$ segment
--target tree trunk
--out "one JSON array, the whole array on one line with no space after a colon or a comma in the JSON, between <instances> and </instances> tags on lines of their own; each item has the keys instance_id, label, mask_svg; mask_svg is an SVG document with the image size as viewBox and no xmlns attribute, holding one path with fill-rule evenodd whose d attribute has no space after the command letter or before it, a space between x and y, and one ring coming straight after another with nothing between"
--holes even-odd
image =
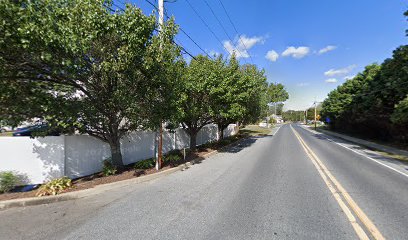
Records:
<instances>
[{"instance_id":1,"label":"tree trunk","mask_svg":"<svg viewBox=\"0 0 408 240\"><path fill-rule=\"evenodd\" d=\"M117 139L113 141L110 144L111 151L112 163L118 170L123 170L124 166L123 162L122 157L120 146L121 146L120 141L121 140Z\"/></svg>"},{"instance_id":2,"label":"tree trunk","mask_svg":"<svg viewBox=\"0 0 408 240\"><path fill-rule=\"evenodd\" d=\"M218 132L219 140L220 140L224 139L224 131L223 131L225 128L226 127L222 124L217 124Z\"/></svg>"},{"instance_id":3,"label":"tree trunk","mask_svg":"<svg viewBox=\"0 0 408 240\"><path fill-rule=\"evenodd\" d=\"M197 146L196 141L197 133L199 132L195 131L189 131L188 134L189 132L190 140L190 149L194 151L195 149L196 151L196 144Z\"/></svg>"}]
</instances>

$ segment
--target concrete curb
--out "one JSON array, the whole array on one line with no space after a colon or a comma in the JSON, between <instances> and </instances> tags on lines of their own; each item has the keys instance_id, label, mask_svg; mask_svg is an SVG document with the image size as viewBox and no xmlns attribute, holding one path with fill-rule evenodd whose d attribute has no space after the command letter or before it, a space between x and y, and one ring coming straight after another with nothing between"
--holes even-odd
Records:
<instances>
[{"instance_id":1,"label":"concrete curb","mask_svg":"<svg viewBox=\"0 0 408 240\"><path fill-rule=\"evenodd\" d=\"M92 188L70 192L59 195L52 196L36 197L16 199L0 201L0 211L11 208L18 207L32 206L37 205L46 204L64 201L82 198L89 196L95 195L109 190L134 184L142 183L162 177L173 173L178 171L182 171L197 163L202 160L222 151L224 149L232 146L246 139L247 137L242 138L237 141L223 147L218 150L215 150L206 154L201 157L197 158L185 163L175 167L159 172L147 175L129 179L116 182L98 185Z\"/></svg>"},{"instance_id":2,"label":"concrete curb","mask_svg":"<svg viewBox=\"0 0 408 240\"><path fill-rule=\"evenodd\" d=\"M396 155L400 155L408 157L408 151L403 150L387 146L386 146L372 142L366 140L360 139L342 134L326 130L321 129L317 129L317 131L322 133L342 139L350 142L364 146L370 148L381 151Z\"/></svg>"}]
</instances>

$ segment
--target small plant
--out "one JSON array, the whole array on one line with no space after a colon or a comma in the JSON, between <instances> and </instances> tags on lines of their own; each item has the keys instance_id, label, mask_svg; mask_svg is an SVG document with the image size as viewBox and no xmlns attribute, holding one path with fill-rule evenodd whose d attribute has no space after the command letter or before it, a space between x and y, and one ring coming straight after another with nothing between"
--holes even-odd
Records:
<instances>
[{"instance_id":1,"label":"small plant","mask_svg":"<svg viewBox=\"0 0 408 240\"><path fill-rule=\"evenodd\" d=\"M169 163L173 162L177 162L180 161L183 157L182 152L178 150L173 150L175 151L171 151L166 154L163 158L163 162L171 162Z\"/></svg>"},{"instance_id":2,"label":"small plant","mask_svg":"<svg viewBox=\"0 0 408 240\"><path fill-rule=\"evenodd\" d=\"M50 181L45 184L42 185L38 190L36 194L36 196L40 197L41 196L52 195L56 195L61 193L72 186L72 184L71 179L70 179L67 177L61 177L63 178L58 178Z\"/></svg>"},{"instance_id":3,"label":"small plant","mask_svg":"<svg viewBox=\"0 0 408 240\"><path fill-rule=\"evenodd\" d=\"M18 176L11 171L3 171L5 172L0 172L0 193L3 193L8 192L13 189L13 188L19 184L20 184L20 180Z\"/></svg>"},{"instance_id":4,"label":"small plant","mask_svg":"<svg viewBox=\"0 0 408 240\"><path fill-rule=\"evenodd\" d=\"M155 160L154 158L150 158L148 159L136 162L134 166L135 169L149 169L154 167L155 165Z\"/></svg>"},{"instance_id":5,"label":"small plant","mask_svg":"<svg viewBox=\"0 0 408 240\"><path fill-rule=\"evenodd\" d=\"M114 166L113 165L110 158L103 160L103 169L102 171L104 176L108 176L115 175L117 171L117 168Z\"/></svg>"}]
</instances>

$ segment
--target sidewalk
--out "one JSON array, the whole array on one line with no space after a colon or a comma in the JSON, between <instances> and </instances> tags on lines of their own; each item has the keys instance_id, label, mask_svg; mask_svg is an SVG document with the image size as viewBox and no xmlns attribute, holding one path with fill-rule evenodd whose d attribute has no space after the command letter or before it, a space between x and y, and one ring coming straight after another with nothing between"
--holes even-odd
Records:
<instances>
[{"instance_id":1,"label":"sidewalk","mask_svg":"<svg viewBox=\"0 0 408 240\"><path fill-rule=\"evenodd\" d=\"M342 134L326 130L320 129L316 130L325 134L329 135L346 140L369 148L396 155L400 155L403 156L408 157L408 151L403 150L392 147L386 146L372 142L366 140L360 139Z\"/></svg>"}]
</instances>

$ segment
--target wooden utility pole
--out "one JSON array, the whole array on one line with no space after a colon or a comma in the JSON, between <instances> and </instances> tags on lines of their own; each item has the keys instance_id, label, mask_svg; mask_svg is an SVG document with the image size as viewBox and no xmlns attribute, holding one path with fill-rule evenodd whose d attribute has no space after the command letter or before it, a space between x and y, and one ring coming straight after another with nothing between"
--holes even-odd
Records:
<instances>
[{"instance_id":1,"label":"wooden utility pole","mask_svg":"<svg viewBox=\"0 0 408 240\"><path fill-rule=\"evenodd\" d=\"M304 118L305 123L307 126L307 110L308 112L307 108L305 111Z\"/></svg>"},{"instance_id":2,"label":"wooden utility pole","mask_svg":"<svg viewBox=\"0 0 408 240\"><path fill-rule=\"evenodd\" d=\"M315 100L314 105L314 120L315 130L317 130L317 121L316 123L317 119L317 104Z\"/></svg>"},{"instance_id":3,"label":"wooden utility pole","mask_svg":"<svg viewBox=\"0 0 408 240\"><path fill-rule=\"evenodd\" d=\"M158 147L157 151L158 151L156 162L156 170L157 170L161 169L163 152L163 122L160 122L159 132ZM164 0L158 0L159 20L159 35L163 34L161 33L163 28L164 18Z\"/></svg>"}]
</instances>

